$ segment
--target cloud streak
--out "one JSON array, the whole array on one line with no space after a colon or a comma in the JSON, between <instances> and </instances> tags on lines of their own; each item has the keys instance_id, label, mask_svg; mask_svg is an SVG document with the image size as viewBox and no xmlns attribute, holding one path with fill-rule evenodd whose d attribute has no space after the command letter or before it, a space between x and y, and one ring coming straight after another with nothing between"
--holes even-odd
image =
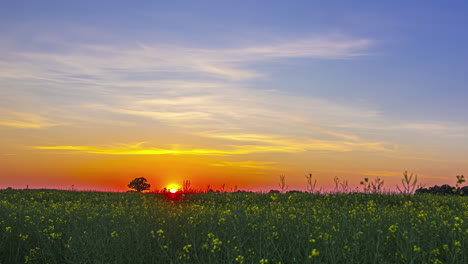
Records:
<instances>
[{"instance_id":1,"label":"cloud streak","mask_svg":"<svg viewBox=\"0 0 468 264\"><path fill-rule=\"evenodd\" d=\"M137 148L133 147L129 148L122 147L118 148L109 148L85 146L34 146L33 149L42 150L50 150L73 151L82 152L92 154L117 155L196 155L203 156L207 155L220 156L238 155L255 153L276 152L296 152L297 148L273 146L272 147L264 146L263 147L253 146L234 147L230 150L208 149L187 149L175 148L171 149L149 148Z\"/></svg>"},{"instance_id":2,"label":"cloud streak","mask_svg":"<svg viewBox=\"0 0 468 264\"><path fill-rule=\"evenodd\" d=\"M371 45L371 41L367 39L356 39L332 36L323 36L314 38L278 41L267 44L255 44L245 47L226 49L198 48L158 44L120 45L73 45L67 48L71 51L59 53L37 53L29 51L18 51L11 53L0 65L1 69L0 78L31 78L49 81L72 82L89 82L94 80L101 80L102 76L111 75L118 77L119 73L177 73L178 75L201 74L208 78L212 77L235 81L252 79L264 75L254 70L245 67L248 63L265 61L274 59L297 58L342 59L366 55L365 51Z\"/></svg>"},{"instance_id":3,"label":"cloud streak","mask_svg":"<svg viewBox=\"0 0 468 264\"><path fill-rule=\"evenodd\" d=\"M374 114L355 107L348 107L318 99L297 97L275 91L250 89L246 82L254 78L263 78L268 74L249 67L253 63L292 58L317 59L343 59L365 55L372 42L368 39L359 39L340 36L326 35L316 37L292 40L275 40L268 43L259 43L233 48L198 48L160 44L133 44L105 45L71 44L57 41L46 44L56 45L60 51L36 52L11 48L0 61L0 79L26 83L22 90L43 98L43 107L49 107L49 98L44 98L43 94L54 94L62 99L58 108L67 109L74 106L122 115L127 115L160 120L182 126L194 127L200 124L205 127L224 126L251 129L249 125L270 122L274 125L276 120L290 120L309 124L311 120L304 121L305 112L321 113L323 118L318 117L311 122L340 119L344 113L347 117ZM84 111L69 109L68 116L83 115ZM9 94L15 96L15 91L11 90ZM75 120L84 119L76 116Z\"/></svg>"},{"instance_id":4,"label":"cloud streak","mask_svg":"<svg viewBox=\"0 0 468 264\"><path fill-rule=\"evenodd\" d=\"M14 111L5 109L0 109L0 126L3 126L24 129L38 129L56 126L61 124L52 121L39 115L21 112Z\"/></svg>"},{"instance_id":5,"label":"cloud streak","mask_svg":"<svg viewBox=\"0 0 468 264\"><path fill-rule=\"evenodd\" d=\"M391 151L395 150L395 146L381 142L357 142L338 140L320 140L304 137L279 136L273 135L238 134L231 135L211 134L206 134L207 137L218 138L235 141L255 143L258 145L252 145L253 148L263 148L261 144L269 146L283 147L286 149L301 151L314 150L323 150L343 152L356 150L365 151Z\"/></svg>"},{"instance_id":6,"label":"cloud streak","mask_svg":"<svg viewBox=\"0 0 468 264\"><path fill-rule=\"evenodd\" d=\"M356 150L361 151L381 151L388 152L394 150L392 145L376 142L355 142L337 141L319 140L307 138L292 138L288 136L260 135L248 134L226 135L213 135L205 134L204 137L221 139L225 141L220 149L193 148L189 149L179 145L170 149L153 148L143 147L148 142L142 142L135 144L118 144L118 147L103 147L81 146L34 146L33 148L39 150L50 150L73 151L83 152L91 154L122 155L216 155L220 156L241 155L257 153L296 153L308 151L319 150L342 152L352 151Z\"/></svg>"},{"instance_id":7,"label":"cloud streak","mask_svg":"<svg viewBox=\"0 0 468 264\"><path fill-rule=\"evenodd\" d=\"M78 115L91 112L90 121L111 114L113 122L125 120L122 124L134 123L141 125L154 120L177 128L185 133L222 141L225 150L199 148L186 150L149 148L117 149L86 147L74 150L97 154L146 155L176 154L217 155L230 155L252 153L281 152L292 153L313 150L336 151L394 151L398 146L384 142L366 140L339 126L351 120L360 120L370 123L381 118L381 112L365 107L333 102L325 99L294 95L286 92L248 88L250 79L264 78L268 75L251 67L251 63L272 62L277 63L289 58L316 59L345 59L367 55L367 51L372 44L372 40L330 36L259 43L242 47L221 49L188 47L158 44L118 45L70 45L65 51L38 53L27 51L11 52L5 61L12 60L12 68L0 63L2 69L0 78L9 79L34 80L48 85L31 88L31 92L43 93L46 86L47 92L58 92L64 96L63 104L57 106L68 110L69 115L76 123L88 119ZM57 146L57 149L67 150L67 146ZM53 124L43 121L43 126ZM69 109L72 104L76 109ZM134 117L130 122L127 117Z\"/></svg>"},{"instance_id":8,"label":"cloud streak","mask_svg":"<svg viewBox=\"0 0 468 264\"><path fill-rule=\"evenodd\" d=\"M275 162L268 162L248 161L237 162L227 161L219 161L214 163L210 164L211 166L222 167L231 167L247 169L251 169L270 170L280 170L280 168L275 168L277 167L269 166L275 164Z\"/></svg>"}]
</instances>

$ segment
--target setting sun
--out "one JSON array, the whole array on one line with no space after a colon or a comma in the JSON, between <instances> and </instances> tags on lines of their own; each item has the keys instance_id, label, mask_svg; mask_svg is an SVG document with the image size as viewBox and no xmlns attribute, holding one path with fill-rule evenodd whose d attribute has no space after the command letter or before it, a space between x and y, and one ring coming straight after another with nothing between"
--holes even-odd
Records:
<instances>
[{"instance_id":1,"label":"setting sun","mask_svg":"<svg viewBox=\"0 0 468 264\"><path fill-rule=\"evenodd\" d=\"M180 186L176 184L170 184L165 188L171 193L176 193L180 188Z\"/></svg>"}]
</instances>

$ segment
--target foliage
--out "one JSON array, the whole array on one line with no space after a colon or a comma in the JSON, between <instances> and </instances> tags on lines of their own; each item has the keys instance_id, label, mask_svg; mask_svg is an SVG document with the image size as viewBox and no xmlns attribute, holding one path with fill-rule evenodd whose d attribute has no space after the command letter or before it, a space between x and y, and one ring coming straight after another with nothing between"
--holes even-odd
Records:
<instances>
[{"instance_id":1,"label":"foliage","mask_svg":"<svg viewBox=\"0 0 468 264\"><path fill-rule=\"evenodd\" d=\"M340 179L339 178L335 176L334 179L335 186L334 191L336 193L348 193L350 190L349 183L348 185L348 180L340 181Z\"/></svg>"},{"instance_id":2,"label":"foliage","mask_svg":"<svg viewBox=\"0 0 468 264\"><path fill-rule=\"evenodd\" d=\"M310 193L313 193L315 189L317 181L315 178L313 181L312 173L309 173L306 177L307 182L306 191Z\"/></svg>"},{"instance_id":3,"label":"foliage","mask_svg":"<svg viewBox=\"0 0 468 264\"><path fill-rule=\"evenodd\" d=\"M399 185L396 186L398 190L401 194L412 194L414 191L417 185L418 180L417 179L417 175L415 175L412 173L408 177L408 174L406 170L403 174L402 185L402 187L398 186Z\"/></svg>"},{"instance_id":4,"label":"foliage","mask_svg":"<svg viewBox=\"0 0 468 264\"><path fill-rule=\"evenodd\" d=\"M185 194L176 202L165 199L164 195L148 193L109 193L36 190L0 190L0 263L270 263L468 263L468 197L421 195L346 194L320 195L304 193L283 193L257 194L248 192Z\"/></svg>"},{"instance_id":5,"label":"foliage","mask_svg":"<svg viewBox=\"0 0 468 264\"><path fill-rule=\"evenodd\" d=\"M436 185L432 187L426 188L420 188L415 191L415 194L428 194L447 195L451 195L468 196L468 186L462 187L463 188L457 187L453 187L449 185L446 184L441 186Z\"/></svg>"},{"instance_id":6,"label":"foliage","mask_svg":"<svg viewBox=\"0 0 468 264\"><path fill-rule=\"evenodd\" d=\"M193 192L193 189L191 187L191 181L189 180L184 180L183 183L182 191L185 193Z\"/></svg>"},{"instance_id":7,"label":"foliage","mask_svg":"<svg viewBox=\"0 0 468 264\"><path fill-rule=\"evenodd\" d=\"M464 175L457 175L456 178L457 178L457 182L456 184L457 188L461 186L466 180L464 179Z\"/></svg>"},{"instance_id":8,"label":"foliage","mask_svg":"<svg viewBox=\"0 0 468 264\"><path fill-rule=\"evenodd\" d=\"M135 190L137 192L141 192L147 190L149 190L151 186L152 185L148 184L146 178L142 177L138 178L136 178L133 180L128 184L128 188Z\"/></svg>"},{"instance_id":9,"label":"foliage","mask_svg":"<svg viewBox=\"0 0 468 264\"><path fill-rule=\"evenodd\" d=\"M364 178L364 180L359 183L362 185L363 185L363 189L364 193L368 193L377 194L382 192L383 190L384 181L378 177L376 178L375 178L373 182L369 181L369 178Z\"/></svg>"},{"instance_id":10,"label":"foliage","mask_svg":"<svg viewBox=\"0 0 468 264\"><path fill-rule=\"evenodd\" d=\"M282 193L286 192L289 186L287 185L286 184L285 175L280 175L279 177L279 181L278 186L279 186Z\"/></svg>"}]
</instances>

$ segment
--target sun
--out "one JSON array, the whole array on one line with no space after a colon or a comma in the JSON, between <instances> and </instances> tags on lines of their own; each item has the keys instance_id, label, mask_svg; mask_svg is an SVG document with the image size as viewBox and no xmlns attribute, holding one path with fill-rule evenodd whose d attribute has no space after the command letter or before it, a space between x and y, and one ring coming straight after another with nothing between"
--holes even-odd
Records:
<instances>
[{"instance_id":1,"label":"sun","mask_svg":"<svg viewBox=\"0 0 468 264\"><path fill-rule=\"evenodd\" d=\"M180 187L179 185L171 183L172 184L167 185L166 189L171 193L175 193L179 191Z\"/></svg>"}]
</instances>

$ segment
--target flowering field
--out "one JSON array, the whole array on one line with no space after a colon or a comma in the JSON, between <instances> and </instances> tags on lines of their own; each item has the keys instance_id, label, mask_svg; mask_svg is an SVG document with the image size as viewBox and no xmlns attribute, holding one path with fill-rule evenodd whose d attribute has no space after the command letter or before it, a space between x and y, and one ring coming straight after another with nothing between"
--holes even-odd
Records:
<instances>
[{"instance_id":1,"label":"flowering field","mask_svg":"<svg viewBox=\"0 0 468 264\"><path fill-rule=\"evenodd\" d=\"M468 197L419 195L415 196L354 194L314 195L303 193L276 194L231 193L186 194L176 201L167 200L164 195L131 193L108 193L26 190L0 190L0 263L468 263Z\"/></svg>"}]
</instances>

